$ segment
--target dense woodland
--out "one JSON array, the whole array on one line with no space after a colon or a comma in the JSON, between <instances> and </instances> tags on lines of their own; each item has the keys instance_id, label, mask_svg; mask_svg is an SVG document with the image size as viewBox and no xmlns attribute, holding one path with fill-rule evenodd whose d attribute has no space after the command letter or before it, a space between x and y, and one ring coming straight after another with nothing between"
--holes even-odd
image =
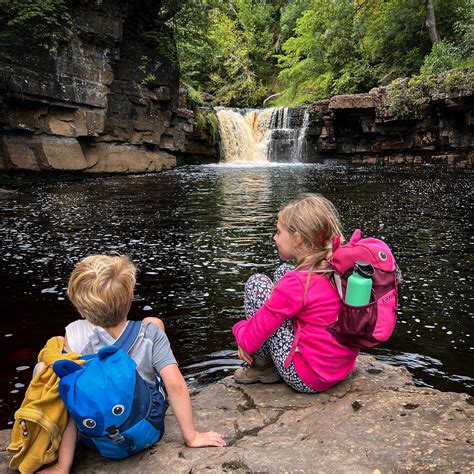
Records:
<instances>
[{"instance_id":1,"label":"dense woodland","mask_svg":"<svg viewBox=\"0 0 474 474\"><path fill-rule=\"evenodd\" d=\"M180 69L182 82L187 85L193 98L199 103L203 91L213 97L213 104L233 106L261 106L265 98L277 94L267 103L275 105L302 104L339 94L365 92L379 84L388 84L395 78L416 76L421 77L451 69L473 66L474 24L474 10L472 0L164 0L143 0L129 3L139 4L149 21L147 29L141 33L145 39L170 55ZM52 52L72 21L70 10L72 0L0 0L0 42L5 43L9 35L26 33Z\"/></svg>"}]
</instances>

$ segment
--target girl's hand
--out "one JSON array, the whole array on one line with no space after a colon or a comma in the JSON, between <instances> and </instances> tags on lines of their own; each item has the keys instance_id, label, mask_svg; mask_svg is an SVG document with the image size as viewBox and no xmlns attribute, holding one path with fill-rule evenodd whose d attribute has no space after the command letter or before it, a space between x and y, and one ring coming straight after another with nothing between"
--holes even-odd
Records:
<instances>
[{"instance_id":1,"label":"girl's hand","mask_svg":"<svg viewBox=\"0 0 474 474\"><path fill-rule=\"evenodd\" d=\"M249 364L251 364L253 363L253 359L251 355L249 354L239 346L238 347L238 355L240 359Z\"/></svg>"},{"instance_id":2,"label":"girl's hand","mask_svg":"<svg viewBox=\"0 0 474 474\"><path fill-rule=\"evenodd\" d=\"M194 440L186 442L187 446L192 448L196 448L210 446L222 447L226 446L226 444L222 437L222 435L216 432L204 432L206 433L195 432L195 436Z\"/></svg>"}]
</instances>

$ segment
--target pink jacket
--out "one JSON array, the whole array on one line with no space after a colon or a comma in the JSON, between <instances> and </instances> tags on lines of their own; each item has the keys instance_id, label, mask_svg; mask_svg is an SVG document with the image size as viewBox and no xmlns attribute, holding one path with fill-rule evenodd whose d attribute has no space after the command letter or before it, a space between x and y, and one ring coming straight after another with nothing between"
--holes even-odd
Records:
<instances>
[{"instance_id":1,"label":"pink jacket","mask_svg":"<svg viewBox=\"0 0 474 474\"><path fill-rule=\"evenodd\" d=\"M232 329L237 342L246 352L254 354L286 319L291 318L295 329L295 341L284 367L288 367L293 359L296 371L305 384L315 390L324 391L345 378L354 367L359 349L342 346L325 328L336 321L341 302L337 290L325 276L313 274L305 296L307 272L293 271L286 274L275 286L270 297L251 319L238 322Z\"/></svg>"}]
</instances>

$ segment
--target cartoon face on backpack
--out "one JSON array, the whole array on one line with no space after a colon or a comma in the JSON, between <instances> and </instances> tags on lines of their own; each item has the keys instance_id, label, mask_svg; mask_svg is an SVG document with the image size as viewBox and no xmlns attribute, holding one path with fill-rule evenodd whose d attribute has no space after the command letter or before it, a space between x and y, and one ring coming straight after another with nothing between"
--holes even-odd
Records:
<instances>
[{"instance_id":1,"label":"cartoon face on backpack","mask_svg":"<svg viewBox=\"0 0 474 474\"><path fill-rule=\"evenodd\" d=\"M87 436L102 436L106 435L126 421L130 414L133 402L133 390L129 390L136 385L136 364L129 356L123 357L121 350L113 346L108 346L98 351L98 357L86 359L84 367L70 360L61 360L54 363L53 369L60 378L59 392L79 430Z\"/></svg>"}]
</instances>

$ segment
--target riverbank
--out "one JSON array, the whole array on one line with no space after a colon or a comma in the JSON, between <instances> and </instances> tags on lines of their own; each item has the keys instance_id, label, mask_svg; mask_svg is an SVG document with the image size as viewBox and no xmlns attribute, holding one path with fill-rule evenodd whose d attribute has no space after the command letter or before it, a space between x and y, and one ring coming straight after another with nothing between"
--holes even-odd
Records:
<instances>
[{"instance_id":1,"label":"riverbank","mask_svg":"<svg viewBox=\"0 0 474 474\"><path fill-rule=\"evenodd\" d=\"M442 392L428 388L415 386L408 370L391 366L364 355L359 357L357 368L347 380L325 393L314 395L297 394L283 384L238 386L229 377L192 397L196 424L200 430L214 429L221 432L229 445L225 448L193 449L184 447L175 419L170 413L167 417L165 437L158 445L130 459L117 462L102 459L90 451L81 451L75 466L74 473L139 472L283 472L360 472L365 473L388 472L468 472L474 469L472 418L474 414L474 399L465 394ZM0 465L3 473L7 469L8 456L4 450L8 441L9 431L5 430L0 433L1 448Z\"/></svg>"}]
</instances>

